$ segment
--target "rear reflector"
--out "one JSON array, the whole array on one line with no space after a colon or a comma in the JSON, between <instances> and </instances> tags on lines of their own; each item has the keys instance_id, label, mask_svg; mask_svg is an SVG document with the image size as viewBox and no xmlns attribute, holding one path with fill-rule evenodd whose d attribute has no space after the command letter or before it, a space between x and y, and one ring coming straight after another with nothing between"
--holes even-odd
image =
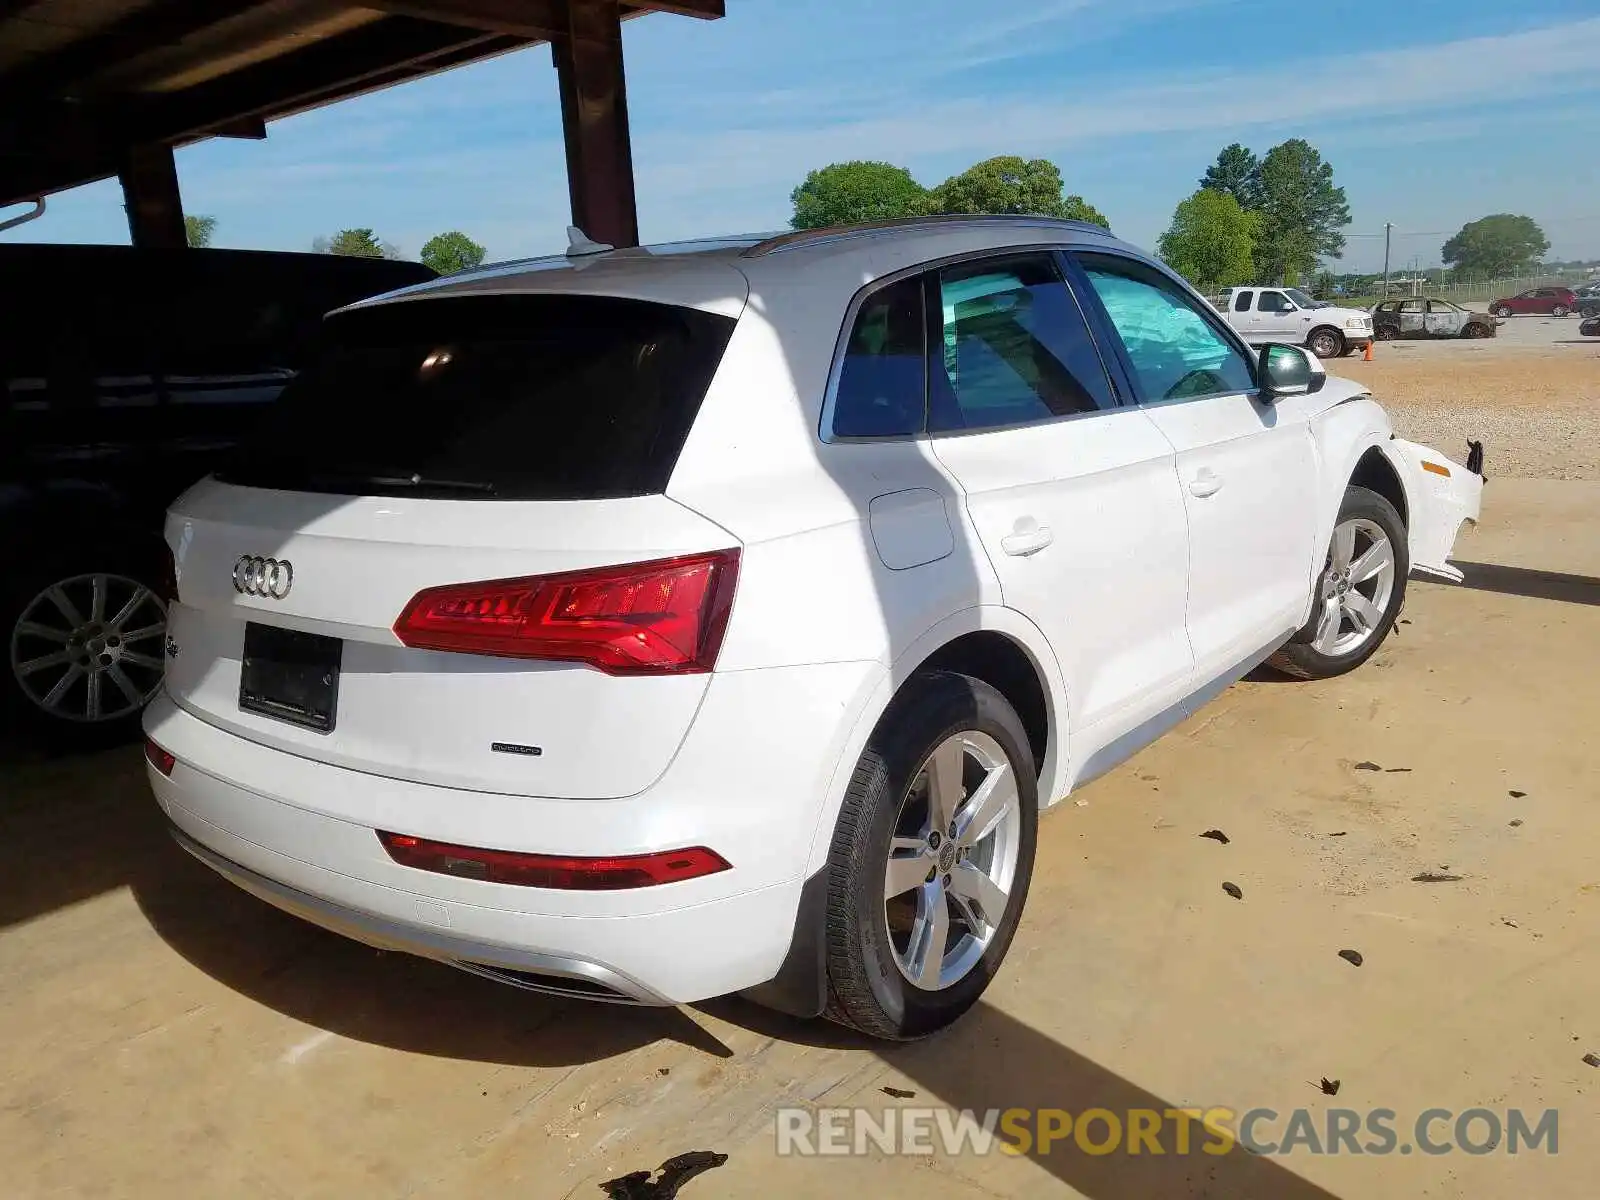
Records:
<instances>
[{"instance_id":1,"label":"rear reflector","mask_svg":"<svg viewBox=\"0 0 1600 1200\"><path fill-rule=\"evenodd\" d=\"M146 761L163 776L170 777L175 765L175 756L158 745L152 740L147 738L144 750Z\"/></svg>"},{"instance_id":2,"label":"rear reflector","mask_svg":"<svg viewBox=\"0 0 1600 1200\"><path fill-rule=\"evenodd\" d=\"M431 841L407 835L378 831L378 836L392 860L404 866L464 878L522 886L568 890L613 890L646 887L714 874L731 868L729 863L713 851L703 847L619 857L566 857L483 849Z\"/></svg>"},{"instance_id":3,"label":"rear reflector","mask_svg":"<svg viewBox=\"0 0 1600 1200\"><path fill-rule=\"evenodd\" d=\"M708 672L714 667L732 604L740 551L732 550L553 575L441 586L418 592L394 624L394 633L407 647L517 658L582 662L612 674L668 674Z\"/></svg>"}]
</instances>

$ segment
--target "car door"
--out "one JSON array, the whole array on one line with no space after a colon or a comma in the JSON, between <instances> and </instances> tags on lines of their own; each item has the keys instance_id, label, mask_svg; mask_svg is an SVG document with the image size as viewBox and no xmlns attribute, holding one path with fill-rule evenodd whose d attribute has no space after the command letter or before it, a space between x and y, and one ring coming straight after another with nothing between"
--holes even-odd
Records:
<instances>
[{"instance_id":1,"label":"car door","mask_svg":"<svg viewBox=\"0 0 1600 1200\"><path fill-rule=\"evenodd\" d=\"M1253 359L1207 315L1186 288L1155 266L1120 254L1083 252L1074 255L1116 340L1121 359L1142 407L1173 446L1189 527L1189 577L1186 616L1199 685L1235 675L1301 624L1312 571L1318 465L1308 421L1311 397L1294 397L1273 405L1259 401Z\"/></svg>"},{"instance_id":2,"label":"car door","mask_svg":"<svg viewBox=\"0 0 1600 1200\"><path fill-rule=\"evenodd\" d=\"M1263 335L1262 341L1295 344L1304 341L1306 330L1302 328L1303 321L1308 324L1309 320L1283 292L1273 289L1263 289L1258 295L1256 306L1259 328Z\"/></svg>"},{"instance_id":3,"label":"car door","mask_svg":"<svg viewBox=\"0 0 1600 1200\"><path fill-rule=\"evenodd\" d=\"M1420 337L1426 332L1425 311L1425 301L1415 298L1402 301L1399 306L1399 330L1402 337L1411 338Z\"/></svg>"},{"instance_id":4,"label":"car door","mask_svg":"<svg viewBox=\"0 0 1600 1200\"><path fill-rule=\"evenodd\" d=\"M1011 254L960 261L927 274L930 448L963 491L968 518L999 579L1004 601L1042 629L1062 668L1068 694L1069 772L1078 781L1124 755L1104 750L1163 711L1176 710L1191 684L1193 662L1185 626L1188 529L1171 446L1143 410L1120 401L1080 307L1052 254Z\"/></svg>"},{"instance_id":5,"label":"car door","mask_svg":"<svg viewBox=\"0 0 1600 1200\"><path fill-rule=\"evenodd\" d=\"M1237 289L1233 295L1228 322L1250 345L1270 340L1266 322L1262 314L1256 311L1256 289Z\"/></svg>"},{"instance_id":6,"label":"car door","mask_svg":"<svg viewBox=\"0 0 1600 1200\"><path fill-rule=\"evenodd\" d=\"M1454 337L1459 335L1464 323L1464 312L1446 301L1430 300L1426 302L1425 326L1427 334L1434 337Z\"/></svg>"}]
</instances>

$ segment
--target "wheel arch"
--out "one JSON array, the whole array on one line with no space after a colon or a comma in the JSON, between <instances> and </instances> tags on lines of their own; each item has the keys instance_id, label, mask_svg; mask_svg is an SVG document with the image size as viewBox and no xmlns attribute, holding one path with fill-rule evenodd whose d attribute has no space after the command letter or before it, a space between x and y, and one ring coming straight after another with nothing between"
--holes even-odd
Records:
<instances>
[{"instance_id":1,"label":"wheel arch","mask_svg":"<svg viewBox=\"0 0 1600 1200\"><path fill-rule=\"evenodd\" d=\"M944 618L912 642L883 671L847 735L821 803L797 903L796 920L788 952L772 980L742 992L748 1000L807 1019L821 1014L826 1004L826 977L822 938L828 889L827 860L848 784L867 742L881 721L891 702L918 673L931 667L961 671L989 681L1017 708L1013 695L1022 695L1024 706L1043 704L1044 749L1039 778L1039 801L1045 806L1065 789L1068 701L1062 672L1041 630L1018 611L995 604L963 609ZM1035 734L1029 715L1018 709L1032 744Z\"/></svg>"}]
</instances>

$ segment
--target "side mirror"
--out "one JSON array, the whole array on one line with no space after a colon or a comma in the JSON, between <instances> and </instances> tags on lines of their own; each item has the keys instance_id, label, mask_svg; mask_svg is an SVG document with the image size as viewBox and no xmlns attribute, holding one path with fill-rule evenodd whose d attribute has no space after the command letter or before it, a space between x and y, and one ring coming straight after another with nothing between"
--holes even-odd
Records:
<instances>
[{"instance_id":1,"label":"side mirror","mask_svg":"<svg viewBox=\"0 0 1600 1200\"><path fill-rule=\"evenodd\" d=\"M1268 404L1286 396L1310 394L1320 391L1326 380L1325 373L1314 368L1307 352L1297 347L1280 344L1268 344L1261 351L1259 379L1261 399Z\"/></svg>"}]
</instances>

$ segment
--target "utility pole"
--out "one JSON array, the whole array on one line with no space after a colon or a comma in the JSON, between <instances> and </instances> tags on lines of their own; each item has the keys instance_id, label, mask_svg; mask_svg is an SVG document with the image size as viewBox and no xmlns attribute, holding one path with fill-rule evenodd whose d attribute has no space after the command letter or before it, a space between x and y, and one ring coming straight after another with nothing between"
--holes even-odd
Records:
<instances>
[{"instance_id":1,"label":"utility pole","mask_svg":"<svg viewBox=\"0 0 1600 1200\"><path fill-rule=\"evenodd\" d=\"M1389 284L1390 240L1392 223L1385 222L1385 246L1383 276L1383 296L1387 299Z\"/></svg>"}]
</instances>

